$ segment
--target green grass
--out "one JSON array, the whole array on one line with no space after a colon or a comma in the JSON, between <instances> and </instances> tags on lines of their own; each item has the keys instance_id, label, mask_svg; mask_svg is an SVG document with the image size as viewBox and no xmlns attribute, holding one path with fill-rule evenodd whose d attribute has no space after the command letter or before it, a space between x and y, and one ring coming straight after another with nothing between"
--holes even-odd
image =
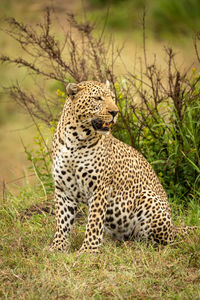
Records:
<instances>
[{"instance_id":1,"label":"green grass","mask_svg":"<svg viewBox=\"0 0 200 300\"><path fill-rule=\"evenodd\" d=\"M199 285L200 281L200 236L198 232L188 236L184 242L180 242L170 246L155 248L144 243L132 242L117 242L106 236L100 253L94 255L84 254L78 255L77 251L80 247L83 240L86 220L86 209L82 207L72 232L71 241L71 247L69 253L59 253L51 254L44 249L52 240L55 227L55 222L51 207L53 207L52 198L45 202L42 192L34 187L28 186L21 190L18 196L7 195L1 202L0 215L0 294L0 299L134 299L199 299L200 295ZM200 207L192 203L187 211L174 211L174 215L178 224L185 222L189 224L199 223ZM44 211L45 206L49 212Z\"/></svg>"}]
</instances>

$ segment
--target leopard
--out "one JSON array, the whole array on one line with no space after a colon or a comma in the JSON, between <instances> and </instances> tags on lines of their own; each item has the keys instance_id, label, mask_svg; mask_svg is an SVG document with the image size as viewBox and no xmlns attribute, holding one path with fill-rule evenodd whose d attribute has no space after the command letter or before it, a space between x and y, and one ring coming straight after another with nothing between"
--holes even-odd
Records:
<instances>
[{"instance_id":1,"label":"leopard","mask_svg":"<svg viewBox=\"0 0 200 300\"><path fill-rule=\"evenodd\" d=\"M80 203L88 204L88 215L84 240L79 251L92 253L98 252L102 243L104 232L108 234L114 239L122 241L134 240L139 241L144 240L160 244L172 243L179 234L185 235L192 226L177 226L173 224L170 204L166 193L151 165L147 161L144 156L132 147L115 138L111 132L112 125L116 123L119 111L116 102L115 95L111 89L109 82L103 83L96 81L83 81L79 83L69 83L66 88L67 98L53 138L53 176L55 187L55 200L56 232L49 251L69 251L70 243L70 234Z\"/></svg>"}]
</instances>

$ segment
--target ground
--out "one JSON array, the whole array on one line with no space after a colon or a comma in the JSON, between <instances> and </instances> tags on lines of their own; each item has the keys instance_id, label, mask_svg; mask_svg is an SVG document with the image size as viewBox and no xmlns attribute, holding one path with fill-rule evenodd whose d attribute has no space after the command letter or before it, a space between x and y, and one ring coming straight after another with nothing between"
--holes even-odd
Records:
<instances>
[{"instance_id":1,"label":"ground","mask_svg":"<svg viewBox=\"0 0 200 300\"><path fill-rule=\"evenodd\" d=\"M138 242L117 242L106 236L100 253L92 255L86 254L78 255L77 251L82 243L84 236L85 225L87 217L87 209L83 206L79 209L78 219L73 230L71 239L72 243L69 253L59 253L51 254L45 250L45 246L49 245L53 237L54 221L52 197L45 201L41 191L29 186L21 191L18 197L8 195L1 204L0 229L1 240L0 245L0 299L7 299L137 299L200 299L200 235L191 235L183 242L168 246L158 248ZM193 224L199 218L199 211L195 204L184 218L185 223ZM182 224L184 213L180 211L181 217L176 215L176 224Z\"/></svg>"}]
</instances>

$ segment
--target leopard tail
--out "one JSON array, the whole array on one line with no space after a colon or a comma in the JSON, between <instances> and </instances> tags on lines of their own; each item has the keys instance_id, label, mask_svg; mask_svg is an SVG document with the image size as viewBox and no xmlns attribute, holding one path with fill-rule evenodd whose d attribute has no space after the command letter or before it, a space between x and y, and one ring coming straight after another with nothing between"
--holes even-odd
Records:
<instances>
[{"instance_id":1,"label":"leopard tail","mask_svg":"<svg viewBox=\"0 0 200 300\"><path fill-rule=\"evenodd\" d=\"M179 237L181 237L181 238L187 235L196 230L200 230L200 226L173 226L172 229L171 236L170 240L172 241Z\"/></svg>"}]
</instances>

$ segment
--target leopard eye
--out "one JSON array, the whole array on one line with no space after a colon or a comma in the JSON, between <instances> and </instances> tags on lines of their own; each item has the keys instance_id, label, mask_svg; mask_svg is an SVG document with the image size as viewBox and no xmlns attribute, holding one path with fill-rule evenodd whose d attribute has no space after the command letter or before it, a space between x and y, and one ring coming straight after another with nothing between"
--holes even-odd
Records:
<instances>
[{"instance_id":1,"label":"leopard eye","mask_svg":"<svg viewBox=\"0 0 200 300\"><path fill-rule=\"evenodd\" d=\"M112 98L116 105L117 101L117 100L115 96L113 97Z\"/></svg>"}]
</instances>

